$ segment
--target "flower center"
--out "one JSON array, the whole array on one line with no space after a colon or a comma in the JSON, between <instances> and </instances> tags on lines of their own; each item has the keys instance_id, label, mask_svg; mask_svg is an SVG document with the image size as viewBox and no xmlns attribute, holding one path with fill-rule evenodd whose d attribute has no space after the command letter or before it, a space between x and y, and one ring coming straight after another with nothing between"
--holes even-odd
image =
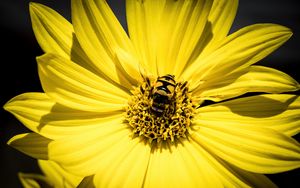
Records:
<instances>
[{"instance_id":1,"label":"flower center","mask_svg":"<svg viewBox=\"0 0 300 188\"><path fill-rule=\"evenodd\" d=\"M128 103L128 106L126 110L126 120L133 129L133 133L136 135L148 138L150 142L155 141L159 142L171 139L172 143L175 139L184 138L188 135L190 125L194 115L196 107L193 102L187 86L187 82L180 82L176 83L173 75L164 75L166 76L159 77L155 80L148 77L144 77L144 82L138 87L134 89L133 94Z\"/></svg>"}]
</instances>

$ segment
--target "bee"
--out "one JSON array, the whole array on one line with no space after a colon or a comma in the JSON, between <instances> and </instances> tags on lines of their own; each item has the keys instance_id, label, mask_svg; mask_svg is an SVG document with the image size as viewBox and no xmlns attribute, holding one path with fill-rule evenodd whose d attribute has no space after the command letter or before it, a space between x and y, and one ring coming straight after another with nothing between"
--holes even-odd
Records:
<instances>
[{"instance_id":1,"label":"bee","mask_svg":"<svg viewBox=\"0 0 300 188\"><path fill-rule=\"evenodd\" d=\"M164 111L169 105L173 99L175 91L176 83L174 79L175 76L173 75L168 74L157 78L153 88L151 98L152 96L152 101L151 110L159 114L163 113Z\"/></svg>"}]
</instances>

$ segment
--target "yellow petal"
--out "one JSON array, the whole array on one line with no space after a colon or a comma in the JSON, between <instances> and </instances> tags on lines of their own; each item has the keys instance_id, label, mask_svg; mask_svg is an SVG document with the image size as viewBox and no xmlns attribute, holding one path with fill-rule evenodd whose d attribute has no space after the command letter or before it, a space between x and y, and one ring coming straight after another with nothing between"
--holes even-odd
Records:
<instances>
[{"instance_id":1,"label":"yellow petal","mask_svg":"<svg viewBox=\"0 0 300 188\"><path fill-rule=\"evenodd\" d=\"M195 142L184 141L175 147L167 144L169 148L165 148L162 150L170 150L170 157L163 157L167 151L163 151L159 148L153 148L150 160L153 160L153 155L158 155L155 159L156 162L151 162L148 164L147 173L144 175L143 168L139 169L141 174L145 176L145 181L142 187L182 187L182 185L185 187L243 187L277 187L262 175L243 171L229 165L211 155ZM129 162L126 164L130 157L125 157L128 159L123 161L120 164L112 162L107 164L114 175L111 175L110 171L100 169L101 175L97 173L99 183L97 184L97 179L92 176L86 177L81 183L79 187L93 187L96 185L99 187L116 187L134 187L138 185L138 183L132 184L128 184L130 178L130 174L135 175L141 175L138 173L134 174L135 167L140 165L138 162ZM124 173L123 166L127 165L132 168L129 172L128 175L120 179L114 174ZM148 163L148 158L146 158L137 154L137 158L141 158L141 162ZM100 183L106 177L110 180L109 184ZM153 169L160 173L154 174L150 173ZM150 179L156 178L154 182L148 182L149 177ZM176 180L168 181L168 177L172 177ZM114 165L117 169L109 166ZM152 163L159 163L157 166ZM189 179L186 184L185 179ZM120 165L121 170L117 166ZM186 171L182 170L186 167Z\"/></svg>"},{"instance_id":2,"label":"yellow petal","mask_svg":"<svg viewBox=\"0 0 300 188\"><path fill-rule=\"evenodd\" d=\"M53 183L55 187L59 187L70 188L75 187L80 183L83 178L71 174L60 167L59 165L52 161L46 160L38 160L38 163L41 169L48 179Z\"/></svg>"},{"instance_id":3,"label":"yellow petal","mask_svg":"<svg viewBox=\"0 0 300 188\"><path fill-rule=\"evenodd\" d=\"M26 133L24 134L20 134L13 137L9 140L7 144L24 153L32 157L39 159L44 159L44 160L48 159L48 145L51 141L51 140L41 136L39 134L33 133Z\"/></svg>"},{"instance_id":4,"label":"yellow petal","mask_svg":"<svg viewBox=\"0 0 300 188\"><path fill-rule=\"evenodd\" d=\"M93 181L96 187L115 187L122 188L120 187L128 188L126 187L134 188L138 188L143 187L144 180L148 166L150 153L151 148L146 141L139 138L124 140L122 144L125 149L115 151L111 150L106 156L102 157L99 167L96 173ZM113 181L111 180L113 176Z\"/></svg>"},{"instance_id":5,"label":"yellow petal","mask_svg":"<svg viewBox=\"0 0 300 188\"><path fill-rule=\"evenodd\" d=\"M192 1L181 0L175 1L171 0L167 0L161 16L159 33L155 34L158 36L157 41L158 39L157 51L158 49L157 58L157 68L160 75L170 74L179 75L185 67L195 47L200 39L205 26L206 25L208 16L212 6L213 1L202 0ZM151 14L148 16L152 16Z\"/></svg>"},{"instance_id":6,"label":"yellow petal","mask_svg":"<svg viewBox=\"0 0 300 188\"><path fill-rule=\"evenodd\" d=\"M37 58L39 65L39 73L42 85L46 93L58 103L75 109L88 111L101 112L119 111L123 109L127 102L128 94L122 90L96 75L60 56L52 54L47 54Z\"/></svg>"},{"instance_id":7,"label":"yellow petal","mask_svg":"<svg viewBox=\"0 0 300 188\"><path fill-rule=\"evenodd\" d=\"M219 177L222 182L223 186L221 187L258 187L262 188L267 187L276 187L271 181L267 179L264 175L248 172L240 169L223 161L223 160L216 156L209 153L201 146L197 143L190 139L190 144L185 144L184 146L188 153L196 159L200 166L205 165L205 168L210 170L216 174L212 175ZM199 160L200 157L203 160Z\"/></svg>"},{"instance_id":8,"label":"yellow petal","mask_svg":"<svg viewBox=\"0 0 300 188\"><path fill-rule=\"evenodd\" d=\"M208 54L212 52L213 48L217 45L219 41L223 40L227 35L231 27L235 17L237 11L238 5L238 0L213 0L213 4L208 17L208 22L207 22L203 31L200 39L195 47L195 48L189 60L188 64L192 63L200 54L203 57Z\"/></svg>"},{"instance_id":9,"label":"yellow petal","mask_svg":"<svg viewBox=\"0 0 300 188\"><path fill-rule=\"evenodd\" d=\"M226 126L230 127L235 125L252 126L252 125L269 128L273 129L277 131L285 134L291 136L295 135L300 132L300 126L299 128L300 120L300 97L295 95L279 94L269 94L263 95L241 98L230 101L208 106L199 108L198 114L197 121L202 124L213 124L219 126Z\"/></svg>"},{"instance_id":10,"label":"yellow petal","mask_svg":"<svg viewBox=\"0 0 300 188\"><path fill-rule=\"evenodd\" d=\"M159 147L154 147L151 153L150 160L147 171L144 184L144 188L165 187L207 187L222 187L222 183L217 176L216 171L212 167L210 163L203 157L202 153L193 151L188 148L194 148L189 141L183 141L183 143L172 144L168 143L162 143Z\"/></svg>"},{"instance_id":11,"label":"yellow petal","mask_svg":"<svg viewBox=\"0 0 300 188\"><path fill-rule=\"evenodd\" d=\"M300 145L292 138L271 129L257 126L248 126L236 124L228 126L226 123L222 125L218 124L208 123L203 124L195 119L194 123L194 127L197 131L190 137L207 150L213 153L217 156L234 165L244 170L256 173L277 173L295 169L300 167Z\"/></svg>"},{"instance_id":12,"label":"yellow petal","mask_svg":"<svg viewBox=\"0 0 300 188\"><path fill-rule=\"evenodd\" d=\"M197 96L203 100L219 101L239 96L248 92L256 92L275 93L279 93L300 90L300 84L295 80L286 74L282 72L275 69L270 68L261 66L250 66L249 68L238 72L231 75L227 77L222 77L213 80L205 82L198 87L193 91L193 95Z\"/></svg>"},{"instance_id":13,"label":"yellow petal","mask_svg":"<svg viewBox=\"0 0 300 188\"><path fill-rule=\"evenodd\" d=\"M111 10L106 1L100 0L101 1L87 0L72 0L71 6L72 12L72 21L76 35L78 38L80 44L89 58L90 58L93 63L93 65L97 71L103 73L106 79L110 79L119 84L128 88L132 85L119 73L115 64L113 60L115 56L115 48L119 47L127 50L133 53L133 49L129 39L126 33Z\"/></svg>"},{"instance_id":14,"label":"yellow petal","mask_svg":"<svg viewBox=\"0 0 300 188\"><path fill-rule=\"evenodd\" d=\"M48 7L41 4L30 2L30 12L33 30L35 34L36 38L40 45L42 49L46 52L54 52L59 54L67 58L70 57L71 48L73 41L72 42L73 29L72 25L65 19L55 11Z\"/></svg>"},{"instance_id":15,"label":"yellow petal","mask_svg":"<svg viewBox=\"0 0 300 188\"><path fill-rule=\"evenodd\" d=\"M221 40L225 39L225 38L228 34L234 20L238 7L238 0L215 0L208 18L208 22L205 29L204 34L201 39L205 45L202 50L200 55L203 57L211 53Z\"/></svg>"},{"instance_id":16,"label":"yellow petal","mask_svg":"<svg viewBox=\"0 0 300 188\"><path fill-rule=\"evenodd\" d=\"M252 173L248 171L243 170L233 165L228 164L223 161L222 162L224 163L222 163L231 173L235 174L242 180L247 183L250 187L261 188L277 188L277 186L269 179L264 175L262 174ZM243 187L239 185L234 187Z\"/></svg>"},{"instance_id":17,"label":"yellow petal","mask_svg":"<svg viewBox=\"0 0 300 188\"><path fill-rule=\"evenodd\" d=\"M157 62L156 64L157 49L161 42L158 39L158 35L161 30L160 25L160 21L165 4L166 0L155 1L147 0L126 0L126 11L127 21L130 38L138 54L139 60L144 63L145 67L150 73L150 74L157 75Z\"/></svg>"},{"instance_id":18,"label":"yellow petal","mask_svg":"<svg viewBox=\"0 0 300 188\"><path fill-rule=\"evenodd\" d=\"M116 63L122 73L133 86L137 86L141 84L143 81L142 76L140 75L144 75L145 70L143 66L139 62L137 58L128 53L124 50L120 48L117 48L116 51L116 55L117 59Z\"/></svg>"},{"instance_id":19,"label":"yellow petal","mask_svg":"<svg viewBox=\"0 0 300 188\"><path fill-rule=\"evenodd\" d=\"M43 51L47 53L55 53L68 59L71 59L77 63L87 68L93 69L89 66L91 63L79 44L76 37L74 33L73 26L64 18L55 11L48 7L39 3L35 3L31 2L30 5L30 13L33 30L36 38Z\"/></svg>"},{"instance_id":20,"label":"yellow petal","mask_svg":"<svg viewBox=\"0 0 300 188\"><path fill-rule=\"evenodd\" d=\"M138 1L128 0L126 6L126 11L130 36L139 54L141 61L146 62L151 73L155 75L173 74L177 75L182 71L201 36L203 30L207 21L207 17L209 13L212 3L212 1L199 0L200 1L186 1L182 0L176 1L169 0L161 1Z\"/></svg>"},{"instance_id":21,"label":"yellow petal","mask_svg":"<svg viewBox=\"0 0 300 188\"><path fill-rule=\"evenodd\" d=\"M44 93L25 93L15 97L9 101L5 104L4 108L11 113L17 118L28 128L32 131L37 133L45 137L52 139L57 139L68 136L73 135L79 134L87 130L91 130L99 126L103 123L108 122L112 122L116 119L123 117L123 115L119 113L112 113L108 114L106 113L90 112L71 109L56 103L51 99Z\"/></svg>"},{"instance_id":22,"label":"yellow petal","mask_svg":"<svg viewBox=\"0 0 300 188\"><path fill-rule=\"evenodd\" d=\"M121 156L129 151L137 145L136 140L131 140L133 139L129 136L133 133L129 129L128 125L122 125L122 119L118 119L119 122L105 124L92 130L86 131L78 135L71 136L56 140L49 145L49 158L54 161L58 162L64 168L71 172L81 176L88 176L96 173L97 170L106 164L107 160L109 160L115 157Z\"/></svg>"},{"instance_id":23,"label":"yellow petal","mask_svg":"<svg viewBox=\"0 0 300 188\"><path fill-rule=\"evenodd\" d=\"M227 76L233 73L244 69L257 62L265 57L276 49L289 39L292 34L288 28L279 25L271 24L256 24L244 28L230 35L222 42L220 42L218 48L214 50L211 54L202 58L201 56L184 72L182 76L184 80L188 80L190 83L190 88L193 89L208 81L213 81L214 79Z\"/></svg>"},{"instance_id":24,"label":"yellow petal","mask_svg":"<svg viewBox=\"0 0 300 188\"><path fill-rule=\"evenodd\" d=\"M44 176L36 174L20 173L18 173L18 176L20 180L23 187L26 188L40 188L44 186L47 186L52 187L53 185L51 181L47 178Z\"/></svg>"}]
</instances>

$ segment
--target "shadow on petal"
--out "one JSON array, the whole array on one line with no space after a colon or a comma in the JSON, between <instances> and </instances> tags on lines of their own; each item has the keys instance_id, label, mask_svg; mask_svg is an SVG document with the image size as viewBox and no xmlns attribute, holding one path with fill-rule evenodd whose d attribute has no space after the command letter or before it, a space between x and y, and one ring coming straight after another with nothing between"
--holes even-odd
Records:
<instances>
[{"instance_id":1,"label":"shadow on petal","mask_svg":"<svg viewBox=\"0 0 300 188\"><path fill-rule=\"evenodd\" d=\"M100 122L100 118L104 121L109 121L111 116L112 118L116 116L115 115L123 113L119 111L103 113L95 112L79 111L81 110L72 109L62 105L55 103L47 114L43 115L40 120L37 129L40 131L46 126L50 124L57 127L57 128L61 127L65 127L84 126L94 125L96 121L96 123Z\"/></svg>"},{"instance_id":2,"label":"shadow on petal","mask_svg":"<svg viewBox=\"0 0 300 188\"><path fill-rule=\"evenodd\" d=\"M86 54L82 48L75 33L73 33L72 40L72 45L70 55L70 60L74 62L80 66L106 80L112 84L113 85L115 85L122 89L126 92L128 92L128 87L130 86L129 82L119 69L118 70L117 65L115 65L115 69L116 69L119 82L120 83L117 83L107 76L107 74L101 70L99 70Z\"/></svg>"},{"instance_id":3,"label":"shadow on petal","mask_svg":"<svg viewBox=\"0 0 300 188\"><path fill-rule=\"evenodd\" d=\"M212 31L213 30L212 27L213 27L211 22L209 21L207 21L205 27L201 36L190 57L187 63L185 68L196 60L201 53L213 38L214 35Z\"/></svg>"},{"instance_id":4,"label":"shadow on petal","mask_svg":"<svg viewBox=\"0 0 300 188\"><path fill-rule=\"evenodd\" d=\"M266 97L270 95L262 95L258 96L255 96L242 98L226 102L223 105L227 107L234 113L243 116L245 116L257 118L263 118L275 116L280 114L291 108L289 107L296 99L297 101L298 96L292 95L291 94L288 98L287 96L284 101L282 100L280 101L272 98ZM257 114L258 108L260 113L258 113ZM281 96L279 95L274 95L277 96Z\"/></svg>"},{"instance_id":5,"label":"shadow on petal","mask_svg":"<svg viewBox=\"0 0 300 188\"><path fill-rule=\"evenodd\" d=\"M94 176L94 175L89 176L85 177L77 187L78 188L87 188L85 187L94 188L95 186L93 182Z\"/></svg>"},{"instance_id":6,"label":"shadow on petal","mask_svg":"<svg viewBox=\"0 0 300 188\"><path fill-rule=\"evenodd\" d=\"M91 62L87 55L86 54L83 50L74 32L72 35L72 43L70 55L70 60L81 66L90 71L96 74L98 74L97 73L96 69L92 67Z\"/></svg>"},{"instance_id":7,"label":"shadow on petal","mask_svg":"<svg viewBox=\"0 0 300 188\"><path fill-rule=\"evenodd\" d=\"M36 133L23 133L25 134L20 134L13 137L7 142L7 144L24 153L34 158L46 160L48 160L48 146L52 140L46 138Z\"/></svg>"}]
</instances>

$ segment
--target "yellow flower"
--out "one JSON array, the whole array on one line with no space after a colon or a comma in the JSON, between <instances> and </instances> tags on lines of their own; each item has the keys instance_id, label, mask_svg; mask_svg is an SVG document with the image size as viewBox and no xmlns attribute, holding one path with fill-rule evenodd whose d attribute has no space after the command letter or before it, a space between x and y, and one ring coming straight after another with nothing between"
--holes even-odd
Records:
<instances>
[{"instance_id":1,"label":"yellow flower","mask_svg":"<svg viewBox=\"0 0 300 188\"><path fill-rule=\"evenodd\" d=\"M159 0L126 0L126 9L129 37L123 29L106 2L102 0L72 0L72 25L52 9L39 4L31 3L30 10L34 33L45 54L37 58L40 79L45 93L25 93L14 98L5 105L5 109L12 113L27 127L34 132L17 135L8 142L11 146L37 159L54 161L67 171L80 177L87 177L81 182L81 186L112 187L274 187L276 186L262 174L283 172L300 167L300 145L291 137L299 132L300 97L292 94L279 94L298 90L300 86L295 80L280 71L266 67L253 65L275 50L291 37L292 33L288 28L273 24L257 24L248 26L228 35L237 9L238 0ZM235 98L249 92L269 93L239 98ZM213 101L209 105L204 101Z\"/></svg>"},{"instance_id":2,"label":"yellow flower","mask_svg":"<svg viewBox=\"0 0 300 188\"><path fill-rule=\"evenodd\" d=\"M43 171L44 175L33 174L23 173L19 173L18 175L23 187L28 188L50 187L55 187L59 188L60 187L69 188L76 187L79 183L83 179L67 172L54 162L45 160L38 160L38 164L42 171Z\"/></svg>"}]
</instances>

